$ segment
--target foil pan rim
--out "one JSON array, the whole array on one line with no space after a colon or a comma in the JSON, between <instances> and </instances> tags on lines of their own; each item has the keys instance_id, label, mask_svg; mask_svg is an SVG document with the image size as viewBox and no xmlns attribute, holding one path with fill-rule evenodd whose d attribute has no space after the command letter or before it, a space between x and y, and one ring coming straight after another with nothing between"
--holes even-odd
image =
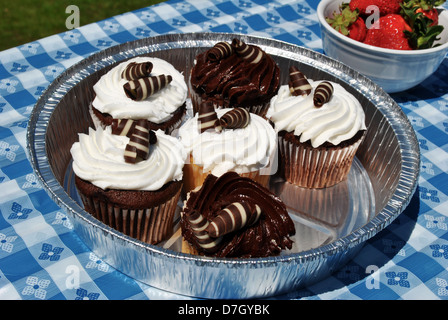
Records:
<instances>
[{"instance_id":1,"label":"foil pan rim","mask_svg":"<svg viewBox=\"0 0 448 320\"><path fill-rule=\"evenodd\" d=\"M111 47L96 53L76 63L58 76L41 95L34 107L28 123L27 136L28 157L35 172L41 181L46 191L59 206L63 207L86 223L121 241L131 244L138 250L142 250L150 254L162 256L166 258L186 260L200 264L217 264L221 266L242 267L270 264L296 262L303 263L324 257L330 256L361 244L389 225L407 206L417 188L417 181L419 173L420 154L415 132L401 109L393 99L376 84L369 79L342 63L310 49L279 40L233 33L214 33L195 32L179 34L169 34L136 40ZM78 77L80 81L85 77L112 63L119 56L124 59L133 56L146 53L141 47L145 42L150 41L159 45L158 50L169 48L174 43L180 43L196 41L212 43L221 38L231 39L238 36L249 42L264 46L274 45L278 48L285 48L293 54L297 52L306 53L308 58L306 62L315 65L323 65L326 61L330 61L342 68L332 70L335 74L339 74L344 82L356 76L359 81L354 88L373 101L383 98L382 102L377 106L387 119L393 121L394 117L399 117L400 121L396 123L391 123L392 128L397 131L399 146L404 156L403 167L407 169L401 171L397 188L392 197L384 208L364 226L333 242L317 248L297 253L265 258L235 259L198 257L148 244L129 237L112 229L93 218L66 194L52 172L45 155L45 128L51 117L51 112L68 88L64 87L66 80L73 77ZM74 73L77 68L82 75ZM188 39L184 41L175 39Z\"/></svg>"}]
</instances>

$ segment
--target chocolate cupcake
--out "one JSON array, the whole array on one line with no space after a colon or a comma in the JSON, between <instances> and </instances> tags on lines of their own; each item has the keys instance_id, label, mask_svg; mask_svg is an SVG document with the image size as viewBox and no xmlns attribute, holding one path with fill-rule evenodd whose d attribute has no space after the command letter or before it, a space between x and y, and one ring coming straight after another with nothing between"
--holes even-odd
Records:
<instances>
[{"instance_id":1,"label":"chocolate cupcake","mask_svg":"<svg viewBox=\"0 0 448 320\"><path fill-rule=\"evenodd\" d=\"M234 39L232 43L222 42L217 43L214 47L196 56L196 64L192 67L189 85L194 112L197 112L202 101L211 101L216 108L227 108L240 107L245 108L250 112L262 116L266 113L270 100L277 92L279 88L280 71L278 66L272 58L258 46L249 45L238 39Z\"/></svg>"},{"instance_id":2,"label":"chocolate cupcake","mask_svg":"<svg viewBox=\"0 0 448 320\"><path fill-rule=\"evenodd\" d=\"M266 188L248 178L242 177L234 172L229 172L218 178L213 175L209 175L200 189L190 192L181 213L181 230L185 246L184 251L191 253L209 256L220 257L246 258L265 257L279 255L283 250L292 249L293 242L290 237L295 234L295 226L289 215L283 202Z\"/></svg>"},{"instance_id":3,"label":"chocolate cupcake","mask_svg":"<svg viewBox=\"0 0 448 320\"><path fill-rule=\"evenodd\" d=\"M90 127L88 134L79 134L79 140L71 148L76 187L84 205L86 211L107 225L127 235L148 243L157 244L171 235L173 226L173 219L182 188L182 169L185 161L186 153L176 138L167 135L161 130L154 132L148 129L146 121L121 120L105 128L100 127L95 130Z\"/></svg>"},{"instance_id":4,"label":"chocolate cupcake","mask_svg":"<svg viewBox=\"0 0 448 320\"><path fill-rule=\"evenodd\" d=\"M315 81L307 79L297 68L292 67L290 71L290 84L281 86L278 95L273 98L267 116L275 125L279 140L279 167L285 179L289 182L301 187L312 188L323 188L332 186L346 179L358 148L362 142L366 131L365 116L363 109L359 101L339 84L329 81Z\"/></svg>"},{"instance_id":5,"label":"chocolate cupcake","mask_svg":"<svg viewBox=\"0 0 448 320\"><path fill-rule=\"evenodd\" d=\"M186 113L186 102L188 91L184 76L165 60L152 57L137 57L119 64L104 75L100 79L94 86L95 97L91 104L91 114L95 124L103 126L111 125L114 119L130 119L135 120L144 119L148 121L151 130L162 130L169 134L181 124Z\"/></svg>"}]
</instances>

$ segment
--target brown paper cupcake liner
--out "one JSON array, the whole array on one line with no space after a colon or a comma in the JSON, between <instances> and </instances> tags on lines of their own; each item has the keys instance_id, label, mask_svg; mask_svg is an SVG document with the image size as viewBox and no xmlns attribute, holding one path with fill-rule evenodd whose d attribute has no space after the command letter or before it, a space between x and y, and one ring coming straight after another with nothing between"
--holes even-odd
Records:
<instances>
[{"instance_id":1,"label":"brown paper cupcake liner","mask_svg":"<svg viewBox=\"0 0 448 320\"><path fill-rule=\"evenodd\" d=\"M150 244L156 244L168 238L173 233L173 219L177 206L182 188L169 200L155 207L143 209L125 209L94 197L85 196L80 192L80 196L86 208L86 211L90 212L94 217L112 228L129 236Z\"/></svg>"},{"instance_id":2,"label":"brown paper cupcake liner","mask_svg":"<svg viewBox=\"0 0 448 320\"><path fill-rule=\"evenodd\" d=\"M305 144L299 144L286 140L280 135L278 139L279 145L279 153L280 159L279 163L281 171L285 180L298 186L308 188L324 188L332 186L346 179L358 148L362 141L363 137L351 145L345 147L321 148L314 148Z\"/></svg>"}]
</instances>

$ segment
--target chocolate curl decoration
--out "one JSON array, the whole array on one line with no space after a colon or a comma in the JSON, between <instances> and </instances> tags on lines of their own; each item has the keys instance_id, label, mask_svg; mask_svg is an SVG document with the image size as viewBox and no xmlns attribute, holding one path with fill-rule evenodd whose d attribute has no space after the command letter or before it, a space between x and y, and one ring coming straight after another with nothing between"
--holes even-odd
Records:
<instances>
[{"instance_id":1,"label":"chocolate curl decoration","mask_svg":"<svg viewBox=\"0 0 448 320\"><path fill-rule=\"evenodd\" d=\"M167 86L172 80L172 76L162 74L162 75L147 77L136 80L132 80L123 85L126 94L131 100L141 101Z\"/></svg>"},{"instance_id":2,"label":"chocolate curl decoration","mask_svg":"<svg viewBox=\"0 0 448 320\"><path fill-rule=\"evenodd\" d=\"M209 226L209 222L196 210L187 215L187 219L192 229L194 235L198 243L205 251L210 253L214 252L217 248L218 244L221 242L221 238L217 238L213 239L206 231L207 227Z\"/></svg>"},{"instance_id":3,"label":"chocolate curl decoration","mask_svg":"<svg viewBox=\"0 0 448 320\"><path fill-rule=\"evenodd\" d=\"M135 127L130 137L130 142L127 144L124 155L125 161L128 163L136 163L139 158L143 160L148 159L149 155L149 148L150 144L154 144L157 142L157 138L154 132L149 129L149 124L147 120L143 119L136 121Z\"/></svg>"},{"instance_id":4,"label":"chocolate curl decoration","mask_svg":"<svg viewBox=\"0 0 448 320\"><path fill-rule=\"evenodd\" d=\"M214 108L213 103L209 102L202 102L199 109L198 114L198 119L200 132L202 133L210 129L214 129L218 132L222 132L222 128L218 119L216 112Z\"/></svg>"},{"instance_id":5,"label":"chocolate curl decoration","mask_svg":"<svg viewBox=\"0 0 448 320\"><path fill-rule=\"evenodd\" d=\"M314 106L319 108L320 107L324 104L328 102L331 98L334 89L331 83L327 81L323 81L316 87L313 98L314 104Z\"/></svg>"},{"instance_id":6,"label":"chocolate curl decoration","mask_svg":"<svg viewBox=\"0 0 448 320\"><path fill-rule=\"evenodd\" d=\"M112 130L112 134L124 136L131 137L132 134L135 127L136 123L134 120L130 119L113 119L112 122L111 126Z\"/></svg>"},{"instance_id":7,"label":"chocolate curl decoration","mask_svg":"<svg viewBox=\"0 0 448 320\"><path fill-rule=\"evenodd\" d=\"M233 50L232 45L226 42L220 42L216 44L215 44L213 48L212 48L208 51L207 56L208 60L213 62L218 61L225 58L229 56L233 53Z\"/></svg>"},{"instance_id":8,"label":"chocolate curl decoration","mask_svg":"<svg viewBox=\"0 0 448 320\"><path fill-rule=\"evenodd\" d=\"M263 53L259 48L252 46L250 46L238 39L234 39L232 42L232 46L235 50L238 55L249 62L254 64L260 62L262 57L263 57Z\"/></svg>"},{"instance_id":9,"label":"chocolate curl decoration","mask_svg":"<svg viewBox=\"0 0 448 320\"><path fill-rule=\"evenodd\" d=\"M235 202L229 205L218 213L214 219L208 225L205 230L212 238L216 238L221 237L226 234L239 230L246 226L249 226L255 223L259 218L261 214L261 210L259 206L255 204L253 208L250 208L250 205L244 201L239 202Z\"/></svg>"},{"instance_id":10,"label":"chocolate curl decoration","mask_svg":"<svg viewBox=\"0 0 448 320\"><path fill-rule=\"evenodd\" d=\"M298 95L306 96L310 94L312 90L312 88L310 84L302 72L299 71L297 67L293 66L291 66L289 70L290 74L290 80L289 85L290 91L293 96L300 96Z\"/></svg>"},{"instance_id":11,"label":"chocolate curl decoration","mask_svg":"<svg viewBox=\"0 0 448 320\"><path fill-rule=\"evenodd\" d=\"M123 70L121 77L129 81L132 80L136 80L140 78L149 77L151 72L153 68L153 64L150 62L146 62L140 63L132 62L126 66L125 70Z\"/></svg>"},{"instance_id":12,"label":"chocolate curl decoration","mask_svg":"<svg viewBox=\"0 0 448 320\"><path fill-rule=\"evenodd\" d=\"M246 127L250 122L250 115L249 111L244 108L238 107L237 107L225 113L220 119L220 123L223 128L233 129L242 128Z\"/></svg>"}]
</instances>

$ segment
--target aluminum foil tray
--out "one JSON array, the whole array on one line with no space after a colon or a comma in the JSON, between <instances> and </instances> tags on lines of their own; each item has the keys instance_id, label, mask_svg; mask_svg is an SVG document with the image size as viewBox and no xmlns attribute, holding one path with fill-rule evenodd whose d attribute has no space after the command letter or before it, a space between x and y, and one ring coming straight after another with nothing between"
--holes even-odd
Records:
<instances>
[{"instance_id":1,"label":"aluminum foil tray","mask_svg":"<svg viewBox=\"0 0 448 320\"><path fill-rule=\"evenodd\" d=\"M406 207L416 189L419 171L420 153L415 133L403 112L390 96L374 83L354 70L339 62L316 52L284 42L244 35L212 33L193 33L189 34L172 34L142 39L113 47L89 57L68 69L53 82L37 102L30 118L27 135L30 161L48 194L70 217L79 236L98 257L123 273L151 286L179 294L204 298L258 298L276 295L297 289L323 279L344 265L357 254L364 243L391 223ZM99 78L119 62L140 55L156 56L169 61L188 78L195 56L220 41L230 41L234 38L240 38L247 43L258 45L275 59L282 71L281 83L286 84L290 65L296 65L311 79L326 79L340 83L360 100L366 113L367 135L359 150L348 179L335 187L321 190L306 190L292 186L274 175L271 180L271 189L284 200L295 223L297 232L294 247L276 257L252 259L220 259L194 256L179 252L179 239L173 238L163 244L155 246L140 242L108 227L88 214L77 197L72 178L70 147L78 138L78 133L87 131L93 125L87 108L94 97L93 86Z\"/></svg>"}]
</instances>

